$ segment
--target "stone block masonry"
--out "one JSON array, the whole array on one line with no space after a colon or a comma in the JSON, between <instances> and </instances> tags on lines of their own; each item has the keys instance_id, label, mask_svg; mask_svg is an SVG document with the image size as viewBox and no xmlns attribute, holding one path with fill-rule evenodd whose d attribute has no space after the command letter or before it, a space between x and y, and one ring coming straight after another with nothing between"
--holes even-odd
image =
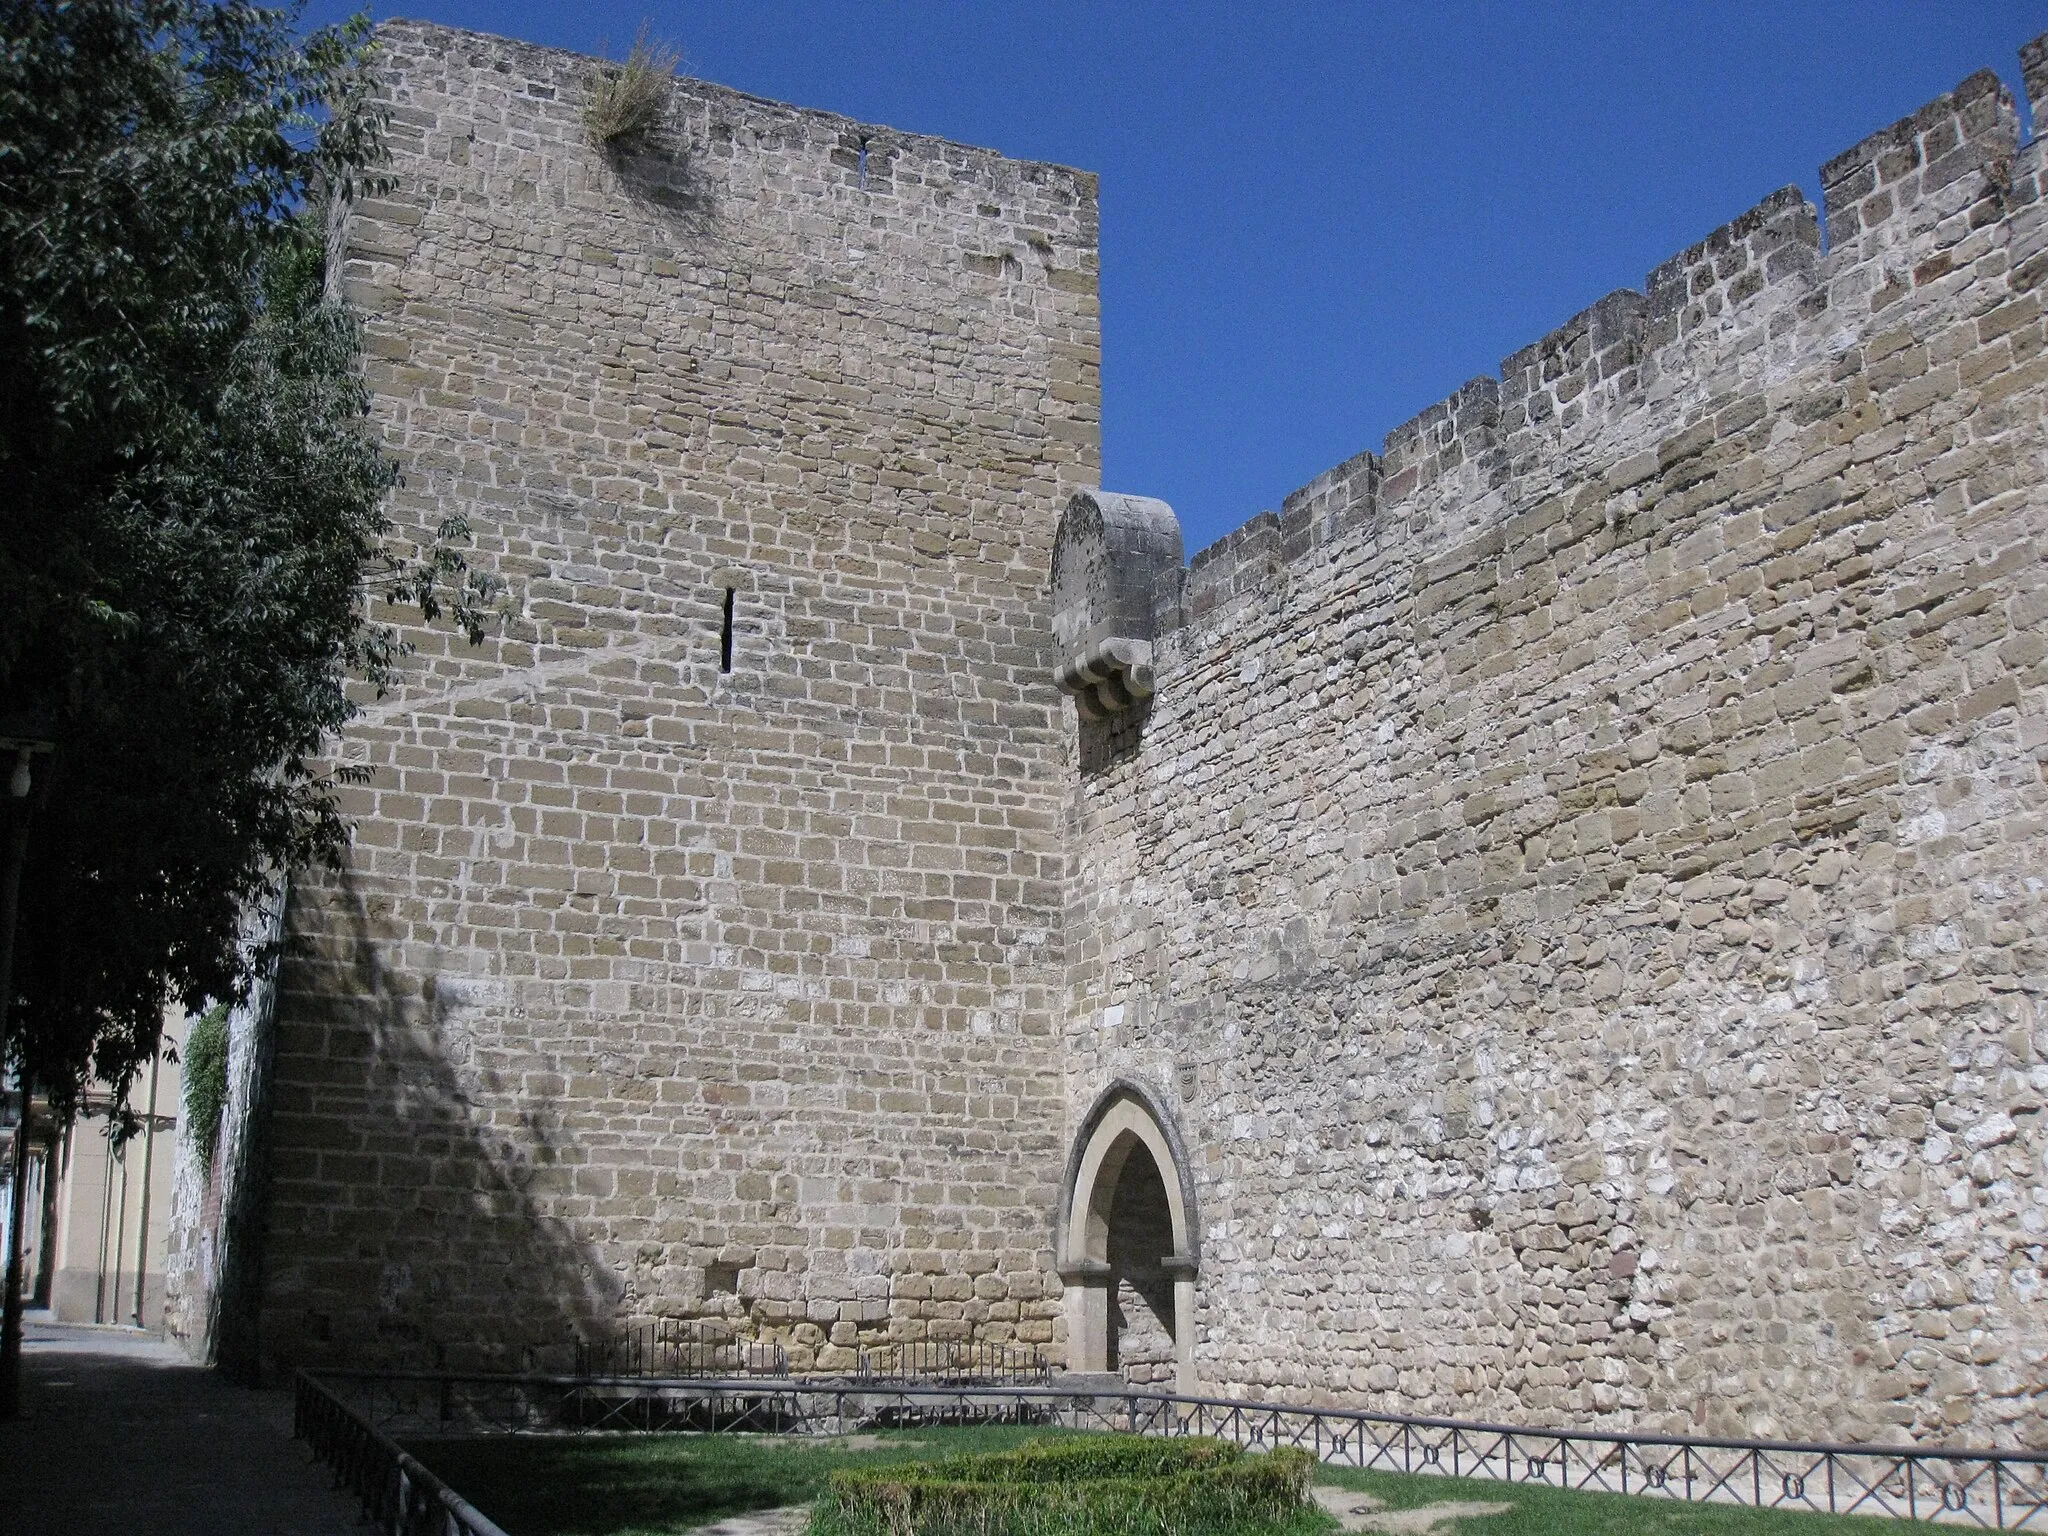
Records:
<instances>
[{"instance_id":1,"label":"stone block masonry","mask_svg":"<svg viewBox=\"0 0 2048 1536\"><path fill-rule=\"evenodd\" d=\"M1100 489L1096 194L1092 178L679 81L649 141L603 151L581 122L599 61L398 22L380 30L396 184L336 227L334 275L364 312L377 424L407 475L393 514L422 539L457 514L511 588L506 628L481 650L421 627L404 678L338 744L360 833L346 872L301 886L246 1156L264 1178L255 1324L269 1361L562 1366L574 1342L659 1316L783 1342L799 1366L844 1366L864 1338L1019 1340L1151 1382L1435 1414L1680 1431L2048 1446L2048 423L2048 161L1995 76L1980 75L1823 167L1823 208L1784 190L1182 564L1170 508ZM2047 38L2021 53L2037 122L2048 109Z\"/></svg>"},{"instance_id":2,"label":"stone block masonry","mask_svg":"<svg viewBox=\"0 0 2048 1536\"><path fill-rule=\"evenodd\" d=\"M420 627L401 687L368 705L338 753L366 776L345 798L360 831L347 872L300 889L278 1005L260 1332L269 1360L565 1366L572 1342L630 1320L675 1315L786 1341L799 1363L836 1363L858 1337L980 1337L1056 1344L1060 1301L1048 1236L1062 1151L1056 1029L1063 965L1065 755L1042 595L1053 527L1068 492L1098 480L1099 362L1094 178L677 81L658 133L624 152L597 148L582 120L599 61L427 25L389 23L378 34L396 189L361 203L337 234L338 280L364 314L377 425L405 472L393 515L424 540L450 515L468 520L480 563L510 581L510 621L484 648Z\"/></svg>"},{"instance_id":3,"label":"stone block masonry","mask_svg":"<svg viewBox=\"0 0 2048 1536\"><path fill-rule=\"evenodd\" d=\"M1186 1137L1203 1239L1191 1350L1204 1389L1437 1414L1697 1432L2048 1446L2048 1134L2048 784L2048 346L2043 142L2019 144L2014 103L1987 72L1826 165L1822 211L1790 188L1551 334L1196 558L1156 603L1151 695L1080 765L1067 832L1074 856L1064 1037L1070 1123L1115 1082L1142 1083ZM2048 38L2023 55L2038 122L2048 103Z\"/></svg>"}]
</instances>

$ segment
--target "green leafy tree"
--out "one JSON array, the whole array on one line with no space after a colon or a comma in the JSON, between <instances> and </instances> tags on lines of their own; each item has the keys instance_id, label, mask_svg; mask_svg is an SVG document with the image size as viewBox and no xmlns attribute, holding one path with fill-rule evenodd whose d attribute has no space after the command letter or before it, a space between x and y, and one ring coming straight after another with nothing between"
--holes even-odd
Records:
<instances>
[{"instance_id":1,"label":"green leafy tree","mask_svg":"<svg viewBox=\"0 0 2048 1536\"><path fill-rule=\"evenodd\" d=\"M241 916L289 870L338 856L348 837L323 749L352 713L351 678L382 687L401 651L379 605L407 601L435 618L445 603L474 642L482 637L493 586L462 559L458 523L424 551L398 541L382 507L396 473L368 430L355 324L325 279L325 229L376 162L382 124L366 91L364 23L298 36L293 15L229 0L0 0L0 714L46 720L60 746L28 847L10 1049L65 1104L93 1074L121 1086L154 1054L167 1000L198 1012L247 988Z\"/></svg>"},{"instance_id":2,"label":"green leafy tree","mask_svg":"<svg viewBox=\"0 0 2048 1536\"><path fill-rule=\"evenodd\" d=\"M182 1067L185 1118L201 1168L212 1167L222 1116L227 1102L230 1046L227 1005L217 1004L193 1021L184 1045Z\"/></svg>"}]
</instances>

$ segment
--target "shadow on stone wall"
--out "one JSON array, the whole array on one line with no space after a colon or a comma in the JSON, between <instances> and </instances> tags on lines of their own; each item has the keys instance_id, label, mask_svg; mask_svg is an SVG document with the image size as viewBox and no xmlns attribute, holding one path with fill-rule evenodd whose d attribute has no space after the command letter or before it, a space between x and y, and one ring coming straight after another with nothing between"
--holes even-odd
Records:
<instances>
[{"instance_id":1,"label":"shadow on stone wall","mask_svg":"<svg viewBox=\"0 0 2048 1536\"><path fill-rule=\"evenodd\" d=\"M532 1101L477 1060L480 1033L518 1049L515 1020L503 1003L486 1022L470 978L415 976L392 969L378 936L375 905L350 873L294 902L293 930L306 936L280 977L262 1302L263 1353L274 1367L310 1364L566 1370L579 1341L609 1338L623 1286L613 1271L554 1208L580 1160L551 1101Z\"/></svg>"},{"instance_id":2,"label":"shadow on stone wall","mask_svg":"<svg viewBox=\"0 0 2048 1536\"><path fill-rule=\"evenodd\" d=\"M1162 1174L1150 1154L1140 1146L1127 1156L1112 1197L1106 1255L1111 1271L1110 1367L1140 1386L1171 1383L1175 1359L1173 1282L1162 1263L1174 1250L1172 1219Z\"/></svg>"},{"instance_id":3,"label":"shadow on stone wall","mask_svg":"<svg viewBox=\"0 0 2048 1536\"><path fill-rule=\"evenodd\" d=\"M708 180L698 163L692 144L674 132L665 128L627 142L604 145L604 159L634 197L660 210L672 224L691 234L710 234L714 221L714 206Z\"/></svg>"},{"instance_id":4,"label":"shadow on stone wall","mask_svg":"<svg viewBox=\"0 0 2048 1536\"><path fill-rule=\"evenodd\" d=\"M1101 720L1081 720L1079 726L1079 755L1081 772L1085 775L1098 774L1136 756L1140 746L1144 726L1152 711L1152 701L1147 697L1128 709Z\"/></svg>"}]
</instances>

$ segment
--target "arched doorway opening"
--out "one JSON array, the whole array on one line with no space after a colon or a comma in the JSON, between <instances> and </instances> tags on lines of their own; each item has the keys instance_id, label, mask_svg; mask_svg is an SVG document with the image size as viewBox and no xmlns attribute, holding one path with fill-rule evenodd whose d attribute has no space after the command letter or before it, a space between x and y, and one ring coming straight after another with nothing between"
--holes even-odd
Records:
<instances>
[{"instance_id":1,"label":"arched doorway opening","mask_svg":"<svg viewBox=\"0 0 2048 1536\"><path fill-rule=\"evenodd\" d=\"M1108 1301L1107 1368L1121 1373L1135 1385L1171 1385L1174 1375L1174 1286L1163 1265L1174 1253L1171 1217L1163 1179L1149 1151L1132 1136L1113 1190L1109 1192L1107 1225Z\"/></svg>"},{"instance_id":2,"label":"arched doorway opening","mask_svg":"<svg viewBox=\"0 0 2048 1536\"><path fill-rule=\"evenodd\" d=\"M1061 1277L1065 1285L1070 1367L1083 1372L1118 1372L1135 1383L1192 1391L1192 1313L1198 1266L1192 1182L1172 1125L1141 1086L1120 1081L1098 1100L1078 1135L1063 1191Z\"/></svg>"}]
</instances>

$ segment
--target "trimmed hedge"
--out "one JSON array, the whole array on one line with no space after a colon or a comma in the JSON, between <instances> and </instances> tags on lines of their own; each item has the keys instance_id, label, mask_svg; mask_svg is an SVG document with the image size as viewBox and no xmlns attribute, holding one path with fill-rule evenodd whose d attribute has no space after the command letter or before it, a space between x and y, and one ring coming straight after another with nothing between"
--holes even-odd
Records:
<instances>
[{"instance_id":1,"label":"trimmed hedge","mask_svg":"<svg viewBox=\"0 0 2048 1536\"><path fill-rule=\"evenodd\" d=\"M812 1516L812 1536L1212 1536L1292 1527L1302 1522L1314 1458L1293 1447L1247 1457L1240 1447L1211 1439L1165 1441L1118 1436L1034 1443L1019 1451L914 1464L835 1471Z\"/></svg>"}]
</instances>

